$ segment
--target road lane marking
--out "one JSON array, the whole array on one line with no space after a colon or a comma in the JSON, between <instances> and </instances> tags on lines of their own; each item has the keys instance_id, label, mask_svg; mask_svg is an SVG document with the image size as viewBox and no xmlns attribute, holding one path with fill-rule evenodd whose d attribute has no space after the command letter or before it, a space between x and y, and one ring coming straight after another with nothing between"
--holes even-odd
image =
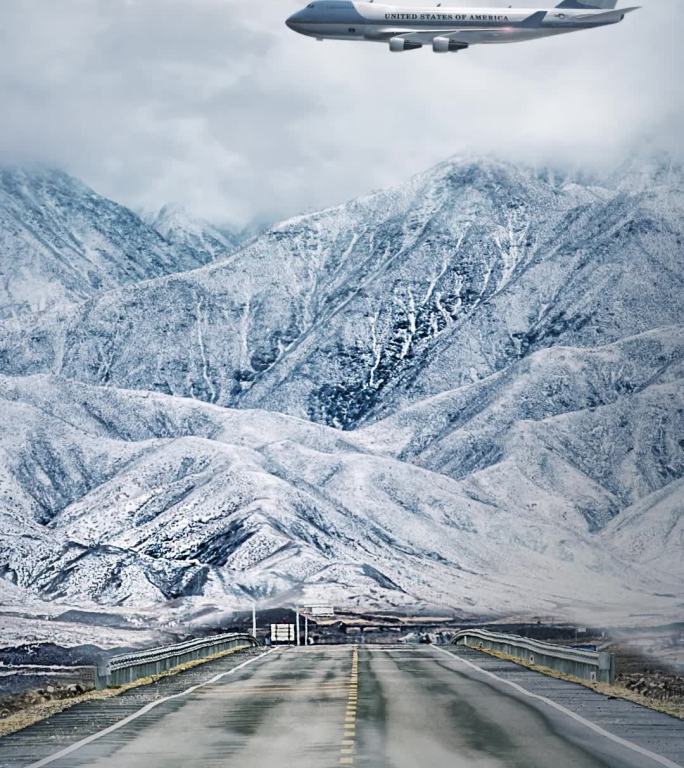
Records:
<instances>
[{"instance_id":1,"label":"road lane marking","mask_svg":"<svg viewBox=\"0 0 684 768\"><path fill-rule=\"evenodd\" d=\"M647 757L658 764L670 768L683 768L681 765L636 744L620 737L604 729L558 703L544 696L532 692L512 681L508 680L480 667L472 662L437 646L430 646L435 650L442 652L454 660L462 663L476 670L481 673L497 680L510 686L527 697L542 701L550 706L612 741L637 753Z\"/></svg>"},{"instance_id":2,"label":"road lane marking","mask_svg":"<svg viewBox=\"0 0 684 768\"><path fill-rule=\"evenodd\" d=\"M345 713L343 737L341 743L339 754L339 765L354 765L355 741L355 735L357 711L358 685L358 647L355 645L352 650L352 665L349 683L349 688L348 699Z\"/></svg>"},{"instance_id":3,"label":"road lane marking","mask_svg":"<svg viewBox=\"0 0 684 768\"><path fill-rule=\"evenodd\" d=\"M167 696L149 703L135 712L110 726L75 743L53 754L26 766L25 768L40 768L66 756L102 737L119 729L163 703L186 695L206 686L216 682L224 677L228 676L261 659L279 649L274 647L267 651L251 658L231 669L218 674L206 681L194 685L181 692Z\"/></svg>"}]
</instances>

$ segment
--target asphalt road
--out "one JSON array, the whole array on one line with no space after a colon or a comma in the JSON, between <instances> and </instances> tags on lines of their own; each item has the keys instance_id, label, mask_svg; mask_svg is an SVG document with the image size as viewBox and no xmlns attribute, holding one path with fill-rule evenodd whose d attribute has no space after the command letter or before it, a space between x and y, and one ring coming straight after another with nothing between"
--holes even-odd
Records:
<instances>
[{"instance_id":1,"label":"asphalt road","mask_svg":"<svg viewBox=\"0 0 684 768\"><path fill-rule=\"evenodd\" d=\"M681 760L672 750L684 745L684 723L634 707L637 716L643 711L642 732L633 742L629 737L635 726L620 730L620 709L604 711L612 702L602 696L604 722L587 718L566 702L559 703L487 669L481 654L464 650L453 653L432 647L322 646L297 649L278 649L261 656L252 656L186 693L182 691L146 710L131 711L125 718L66 747L25 766L120 768L265 768L272 766L311 768L346 765L373 768L645 768L676 765ZM656 729L653 744L663 743L659 736L671 731L667 757L648 747L647 728ZM58 716L40 725L44 729L59 726ZM514 674L542 677L514 667ZM591 697L597 695L581 687L569 685Z\"/></svg>"}]
</instances>

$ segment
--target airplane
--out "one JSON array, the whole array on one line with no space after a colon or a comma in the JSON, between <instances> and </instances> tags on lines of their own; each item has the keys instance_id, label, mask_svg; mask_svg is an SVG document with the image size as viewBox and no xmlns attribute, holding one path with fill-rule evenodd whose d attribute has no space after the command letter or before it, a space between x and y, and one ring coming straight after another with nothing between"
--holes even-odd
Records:
<instances>
[{"instance_id":1,"label":"airplane","mask_svg":"<svg viewBox=\"0 0 684 768\"><path fill-rule=\"evenodd\" d=\"M390 51L395 52L417 49L430 44L435 53L457 52L475 44L509 43L523 41L618 23L630 12L640 7L614 8L618 0L564 0L552 9L492 8L468 8L435 6L431 7L406 7L377 4L370 0L315 0L286 20L287 26L298 33L318 39L359 40L388 43Z\"/></svg>"}]
</instances>

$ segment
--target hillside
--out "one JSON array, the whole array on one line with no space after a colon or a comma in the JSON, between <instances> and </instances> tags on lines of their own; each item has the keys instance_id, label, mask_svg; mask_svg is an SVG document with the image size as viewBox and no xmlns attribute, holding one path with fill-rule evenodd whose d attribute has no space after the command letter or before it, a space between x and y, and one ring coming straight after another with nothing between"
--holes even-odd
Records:
<instances>
[{"instance_id":1,"label":"hillside","mask_svg":"<svg viewBox=\"0 0 684 768\"><path fill-rule=\"evenodd\" d=\"M620 550L609 545L614 538L590 534L581 516L570 514L571 506L548 493L534 504L510 487L507 505L485 497L497 478L474 475L465 483L377 453L360 440L322 426L260 411L234 411L162 395L98 388L41 376L0 381L4 421L0 436L2 470L4 578L54 600L138 607L180 598L196 603L239 604L247 599L332 599L341 605L410 607L447 606L466 613L567 612L585 616L595 611L636 619L647 610L667 614L672 601L655 593L671 592L676 573L654 575L633 560L627 573ZM514 458L506 457L498 466L499 475ZM590 587L600 577L600 595Z\"/></svg>"},{"instance_id":2,"label":"hillside","mask_svg":"<svg viewBox=\"0 0 684 768\"><path fill-rule=\"evenodd\" d=\"M195 268L209 262L223 251L230 251L235 245L209 235L202 237L195 224L186 220L169 231L159 222L159 229L147 224L130 210L96 193L77 180L60 171L0 168L0 319L21 316L57 305L79 302L92 295L147 279Z\"/></svg>"},{"instance_id":3,"label":"hillside","mask_svg":"<svg viewBox=\"0 0 684 768\"><path fill-rule=\"evenodd\" d=\"M0 323L0 358L3 372L21 375L49 371L92 384L154 390L224 405L276 410L345 429L375 420L411 402L481 380L537 350L563 345L592 348L658 328L682 324L681 246L684 224L677 197L682 169L671 169L666 186L632 181L627 191L613 180L582 185L502 163L451 160L399 187L339 207L286 222L266 232L232 258L186 273L155 279L106 293L67 310L48 312L22 323Z\"/></svg>"},{"instance_id":4,"label":"hillside","mask_svg":"<svg viewBox=\"0 0 684 768\"><path fill-rule=\"evenodd\" d=\"M149 224L61 174L4 176L14 192L0 200L0 217L24 222L4 236L11 267L0 337L0 512L3 520L0 571L7 583L46 599L111 606L237 604L250 599L332 601L354 606L448 607L475 615L562 615L639 623L681 615L684 368L682 281L684 226L684 177L681 167L663 157L632 163L603 178L574 178L491 160L451 159L400 186L276 225L235 251L227 234L166 208ZM27 301L19 302L19 274L36 275L35 291L26 277ZM46 250L29 249L25 232L39 230ZM109 277L89 284L86 259Z\"/></svg>"}]
</instances>

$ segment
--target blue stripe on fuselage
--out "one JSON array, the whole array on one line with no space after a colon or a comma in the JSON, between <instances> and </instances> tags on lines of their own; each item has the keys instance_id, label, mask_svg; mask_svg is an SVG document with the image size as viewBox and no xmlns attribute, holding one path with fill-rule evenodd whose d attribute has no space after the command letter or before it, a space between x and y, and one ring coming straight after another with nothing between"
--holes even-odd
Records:
<instances>
[{"instance_id":1,"label":"blue stripe on fuselage","mask_svg":"<svg viewBox=\"0 0 684 768\"><path fill-rule=\"evenodd\" d=\"M353 3L348 0L321 0L315 2L291 16L288 20L294 23L314 23L325 24L368 23L368 20L359 14Z\"/></svg>"}]
</instances>

